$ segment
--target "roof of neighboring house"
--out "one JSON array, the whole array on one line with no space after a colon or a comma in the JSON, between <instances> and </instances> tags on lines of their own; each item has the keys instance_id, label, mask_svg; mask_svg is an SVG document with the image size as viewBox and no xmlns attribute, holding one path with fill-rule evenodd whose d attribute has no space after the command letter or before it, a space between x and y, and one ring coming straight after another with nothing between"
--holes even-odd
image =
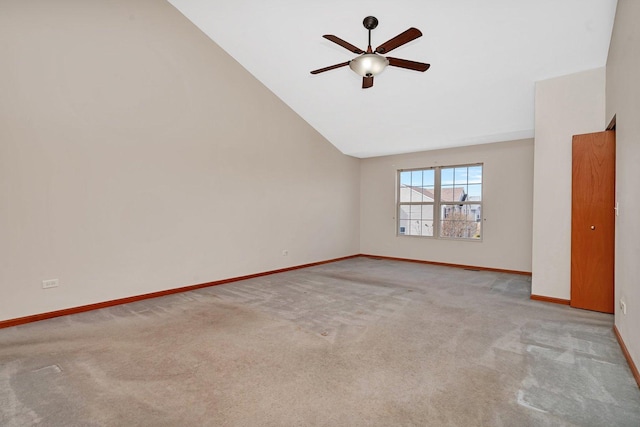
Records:
<instances>
[{"instance_id":1,"label":"roof of neighboring house","mask_svg":"<svg viewBox=\"0 0 640 427\"><path fill-rule=\"evenodd\" d=\"M447 201L463 201L466 194L463 187L445 187L441 189L441 200L446 202ZM429 189L422 187L417 186L403 185L428 197L433 200L435 199L434 193Z\"/></svg>"},{"instance_id":2,"label":"roof of neighboring house","mask_svg":"<svg viewBox=\"0 0 640 427\"><path fill-rule=\"evenodd\" d=\"M453 188L447 187L449 188L442 188L441 193L441 200L446 201L464 201L466 194L463 187L457 187Z\"/></svg>"}]
</instances>

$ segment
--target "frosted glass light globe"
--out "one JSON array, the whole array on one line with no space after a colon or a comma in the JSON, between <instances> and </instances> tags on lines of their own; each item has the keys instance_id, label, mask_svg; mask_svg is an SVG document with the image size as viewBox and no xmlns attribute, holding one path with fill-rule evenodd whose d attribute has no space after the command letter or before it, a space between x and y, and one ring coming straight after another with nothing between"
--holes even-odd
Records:
<instances>
[{"instance_id":1,"label":"frosted glass light globe","mask_svg":"<svg viewBox=\"0 0 640 427\"><path fill-rule=\"evenodd\" d=\"M356 73L364 77L371 77L380 74L390 62L384 57L374 53L365 53L349 62L349 67Z\"/></svg>"}]
</instances>

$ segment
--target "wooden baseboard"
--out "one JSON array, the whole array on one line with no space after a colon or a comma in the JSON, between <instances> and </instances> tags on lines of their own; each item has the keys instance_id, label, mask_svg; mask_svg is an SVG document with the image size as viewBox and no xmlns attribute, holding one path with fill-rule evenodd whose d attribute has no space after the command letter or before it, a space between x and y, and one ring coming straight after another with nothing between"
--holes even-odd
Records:
<instances>
[{"instance_id":1,"label":"wooden baseboard","mask_svg":"<svg viewBox=\"0 0 640 427\"><path fill-rule=\"evenodd\" d=\"M220 280L182 287L140 295L123 298L92 304L28 316L8 320L0 321L0 329L57 317L80 313L123 304L184 292L239 281L295 270L349 259L358 257L361 255L352 255L344 257L301 265L248 275Z\"/></svg>"},{"instance_id":2,"label":"wooden baseboard","mask_svg":"<svg viewBox=\"0 0 640 427\"><path fill-rule=\"evenodd\" d=\"M0 329L53 318L95 310L134 302L184 292L253 278L300 269L328 263L359 257L366 257L376 259L382 259L436 265L458 268L526 275L531 276L530 272L517 271L492 268L445 263L401 258L362 254L358 254L349 256L270 271L209 282L139 295L107 301L43 313L12 319L0 321Z\"/></svg>"},{"instance_id":3,"label":"wooden baseboard","mask_svg":"<svg viewBox=\"0 0 640 427\"><path fill-rule=\"evenodd\" d=\"M618 342L627 361L633 375L639 388L640 388L640 373L629 352L616 326L614 324L613 330Z\"/></svg>"},{"instance_id":4,"label":"wooden baseboard","mask_svg":"<svg viewBox=\"0 0 640 427\"><path fill-rule=\"evenodd\" d=\"M543 302L547 302L564 305L570 305L570 300L563 299L551 297L543 296L532 294L530 297L531 300L541 301Z\"/></svg>"},{"instance_id":5,"label":"wooden baseboard","mask_svg":"<svg viewBox=\"0 0 640 427\"><path fill-rule=\"evenodd\" d=\"M399 261L442 266L466 269L497 272L530 276L533 273L522 271L501 269L495 268L475 266L455 264L421 260L402 258L384 256L365 254L360 254L360 256L366 257L374 259L379 259Z\"/></svg>"}]
</instances>

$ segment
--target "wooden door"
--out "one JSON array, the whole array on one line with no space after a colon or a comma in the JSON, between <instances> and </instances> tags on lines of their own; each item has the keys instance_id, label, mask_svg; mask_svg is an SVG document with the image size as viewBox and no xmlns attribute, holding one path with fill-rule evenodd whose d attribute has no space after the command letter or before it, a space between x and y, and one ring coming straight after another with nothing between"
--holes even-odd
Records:
<instances>
[{"instance_id":1,"label":"wooden door","mask_svg":"<svg viewBox=\"0 0 640 427\"><path fill-rule=\"evenodd\" d=\"M614 296L615 190L615 130L597 133L573 136L571 252L571 306L579 308L609 313L614 313Z\"/></svg>"}]
</instances>

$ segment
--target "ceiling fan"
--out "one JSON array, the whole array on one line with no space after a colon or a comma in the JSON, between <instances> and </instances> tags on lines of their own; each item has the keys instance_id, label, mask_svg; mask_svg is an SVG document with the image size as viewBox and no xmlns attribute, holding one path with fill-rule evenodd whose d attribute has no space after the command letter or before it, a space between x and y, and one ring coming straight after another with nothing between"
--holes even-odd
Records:
<instances>
[{"instance_id":1,"label":"ceiling fan","mask_svg":"<svg viewBox=\"0 0 640 427\"><path fill-rule=\"evenodd\" d=\"M363 77L362 89L373 87L374 76L380 74L389 65L402 68L423 72L430 68L430 64L423 63L390 57L381 56L423 35L418 29L412 27L402 33L387 41L373 50L371 46L371 30L375 29L378 25L378 19L372 16L368 16L363 21L363 25L368 31L368 47L366 52L334 35L323 35L323 37L343 47L352 52L360 55L350 61L311 71L311 74L317 74L345 66L349 65L352 70Z\"/></svg>"}]
</instances>

